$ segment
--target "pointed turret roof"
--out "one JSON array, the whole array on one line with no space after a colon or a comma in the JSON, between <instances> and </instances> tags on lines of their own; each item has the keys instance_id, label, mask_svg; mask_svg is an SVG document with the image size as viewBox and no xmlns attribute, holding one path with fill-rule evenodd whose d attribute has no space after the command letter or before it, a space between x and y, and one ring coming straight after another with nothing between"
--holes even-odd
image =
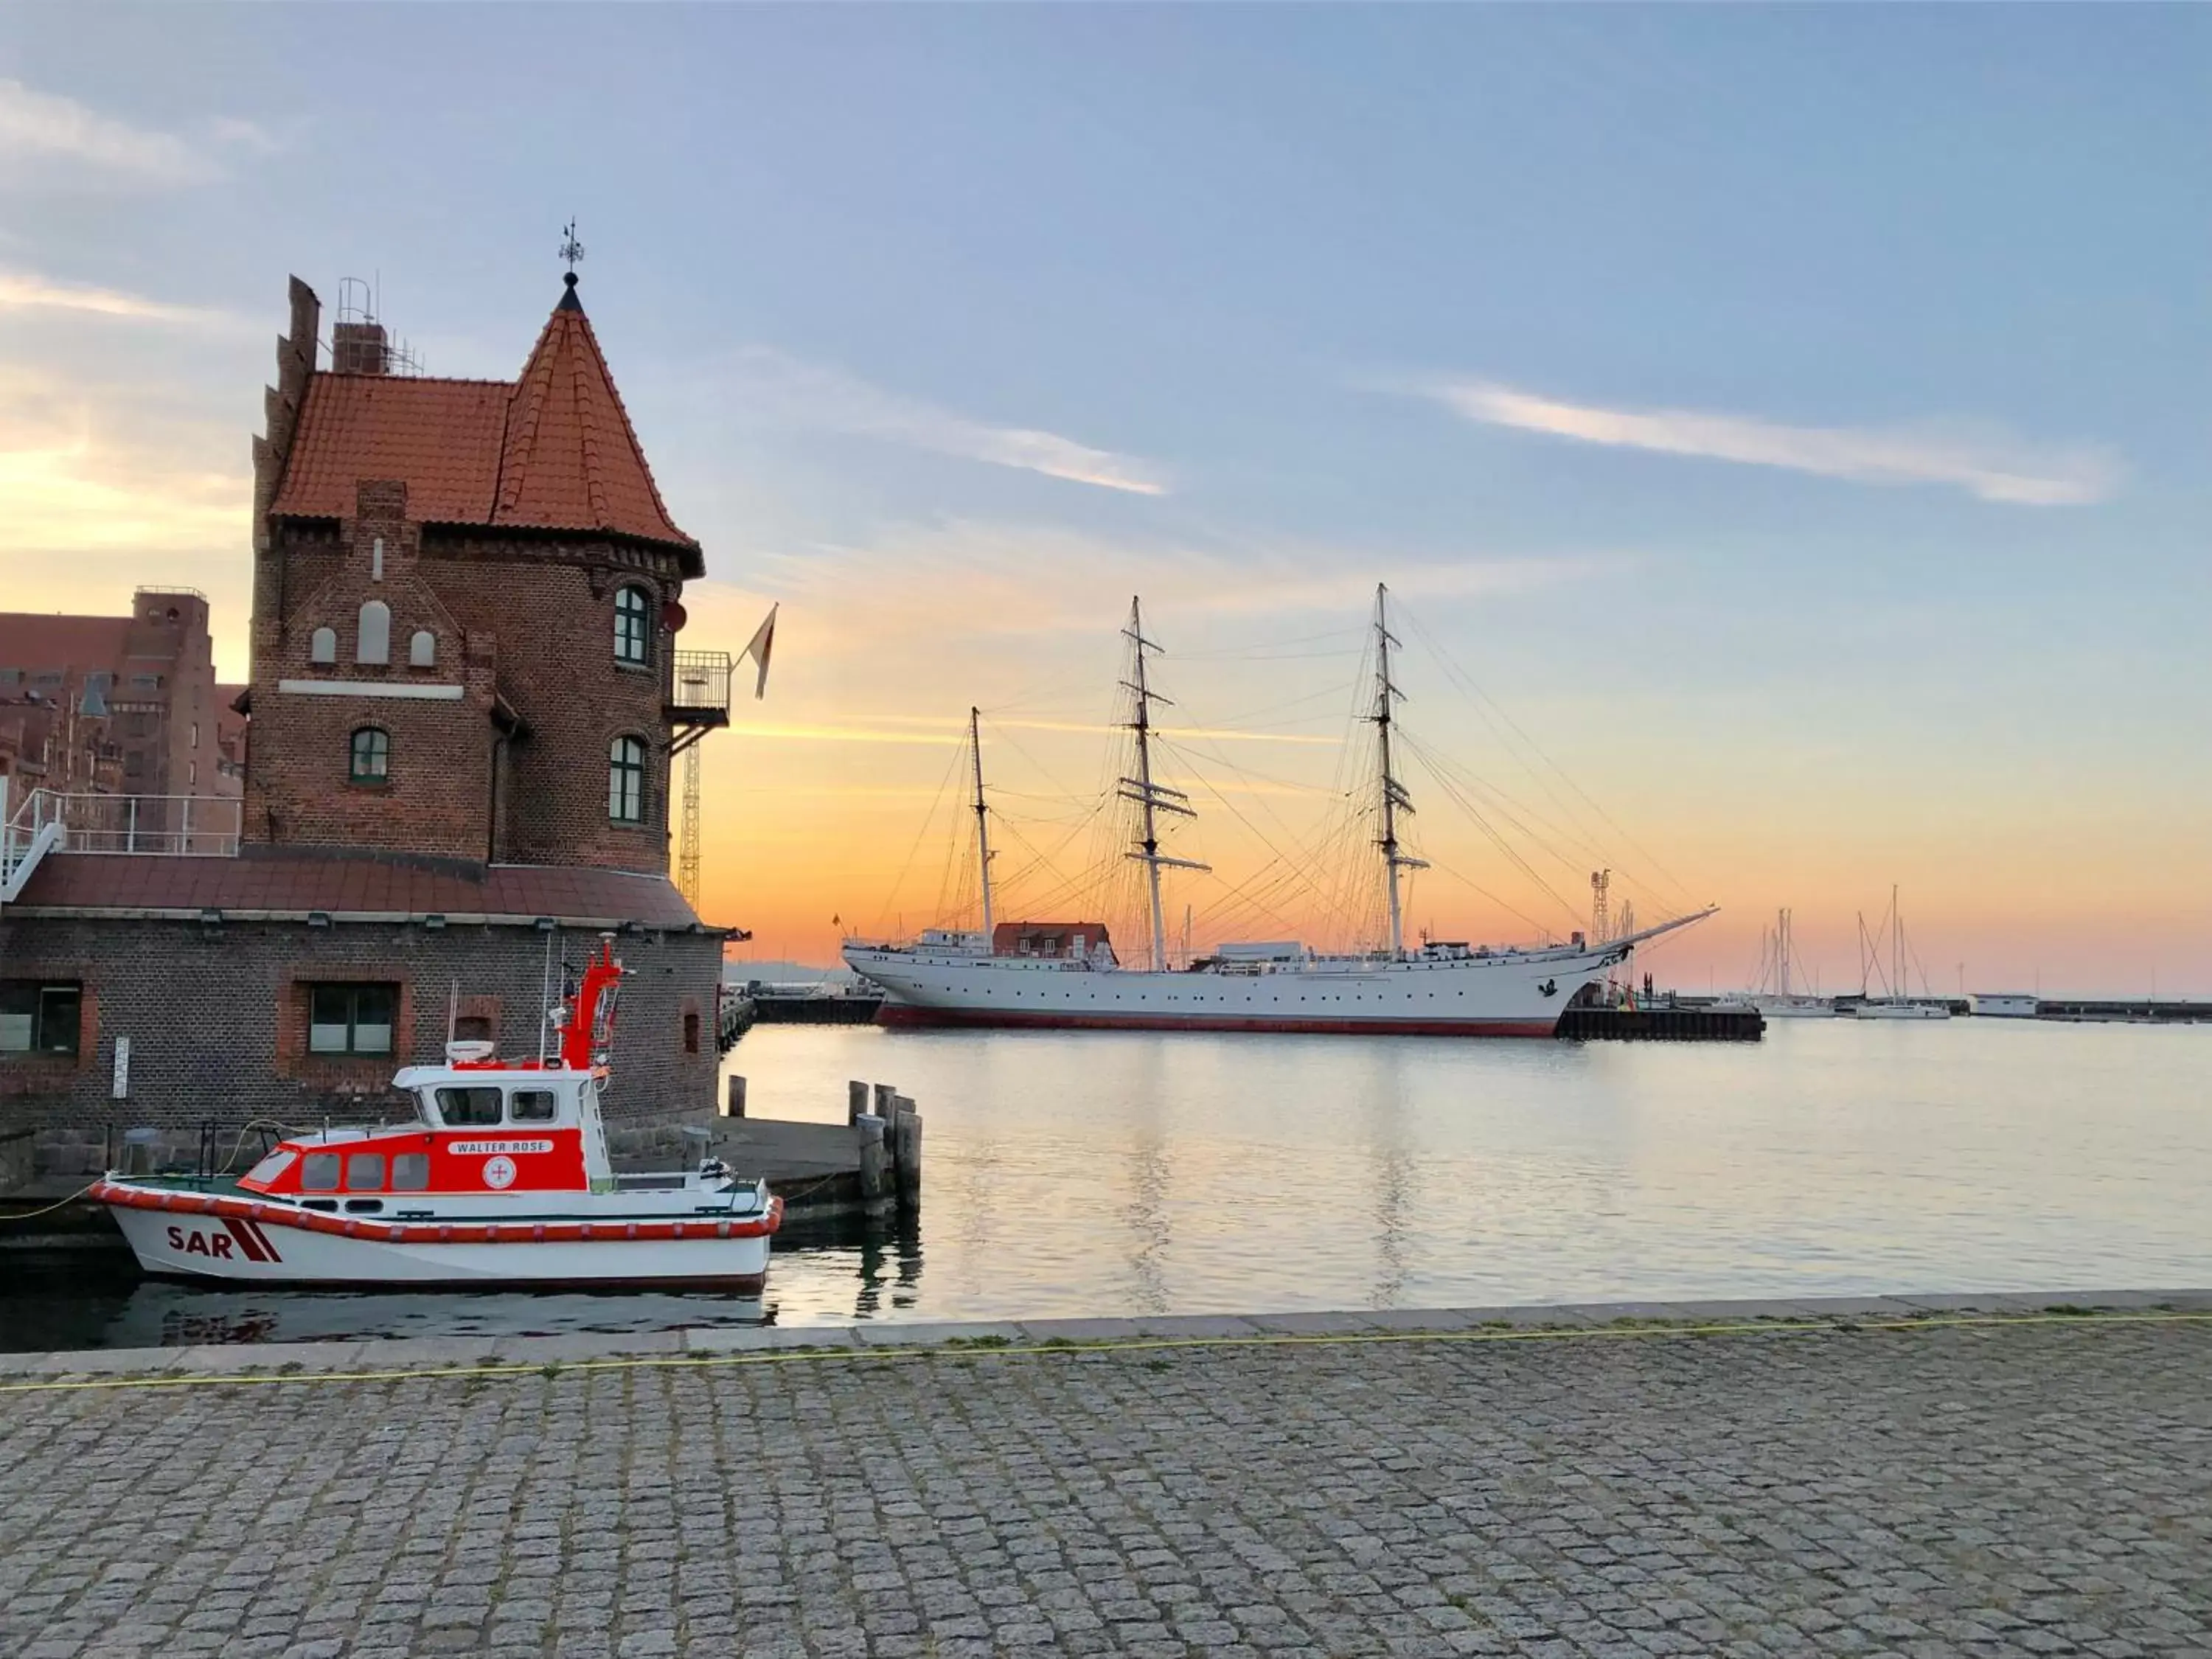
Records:
<instances>
[{"instance_id":1,"label":"pointed turret roof","mask_svg":"<svg viewBox=\"0 0 2212 1659\"><path fill-rule=\"evenodd\" d=\"M689 574L704 574L697 543L671 520L580 300L573 271L517 382L462 381L373 374L322 372L313 375L273 512L283 516L343 517L354 512L356 485L362 479L400 478L410 483L410 514L422 522L617 534L682 546Z\"/></svg>"},{"instance_id":2,"label":"pointed turret roof","mask_svg":"<svg viewBox=\"0 0 2212 1659\"><path fill-rule=\"evenodd\" d=\"M665 541L691 541L670 519L580 302L572 272L509 400L492 523L531 527L595 527Z\"/></svg>"}]
</instances>

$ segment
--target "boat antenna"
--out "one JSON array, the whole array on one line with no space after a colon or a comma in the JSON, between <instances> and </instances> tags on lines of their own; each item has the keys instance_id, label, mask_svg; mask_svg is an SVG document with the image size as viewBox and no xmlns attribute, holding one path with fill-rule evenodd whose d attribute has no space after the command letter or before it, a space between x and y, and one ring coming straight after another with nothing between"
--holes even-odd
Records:
<instances>
[{"instance_id":1,"label":"boat antenna","mask_svg":"<svg viewBox=\"0 0 2212 1659\"><path fill-rule=\"evenodd\" d=\"M994 914L991 880L991 854L988 842L988 812L981 759L979 709L970 706L970 742L975 793L973 805L977 824L981 912L981 930L987 944L994 933Z\"/></svg>"},{"instance_id":2,"label":"boat antenna","mask_svg":"<svg viewBox=\"0 0 2212 1659\"><path fill-rule=\"evenodd\" d=\"M545 943L541 980L541 1015L538 1028L538 1057L540 1068L544 1067L546 1057L547 1034L550 1025L555 928L548 927L545 931Z\"/></svg>"},{"instance_id":3,"label":"boat antenna","mask_svg":"<svg viewBox=\"0 0 2212 1659\"><path fill-rule=\"evenodd\" d=\"M448 1017L447 1042L449 1049L456 1037L458 1013L458 978L449 981Z\"/></svg>"},{"instance_id":4,"label":"boat antenna","mask_svg":"<svg viewBox=\"0 0 2212 1659\"><path fill-rule=\"evenodd\" d=\"M1413 815L1409 796L1393 772L1390 736L1393 701L1403 698L1390 679L1389 652L1395 641L1387 626L1387 586L1377 582L1376 603L1376 664L1374 713L1369 717L1377 728L1379 817L1381 833L1377 843L1384 857L1388 901L1390 958L1395 960L1403 957L1400 870L1429 868L1425 861L1401 852L1395 829L1398 814Z\"/></svg>"},{"instance_id":5,"label":"boat antenna","mask_svg":"<svg viewBox=\"0 0 2212 1659\"><path fill-rule=\"evenodd\" d=\"M1167 963L1160 873L1163 866L1202 872L1211 869L1204 863L1168 856L1159 851L1157 816L1160 811L1195 818L1187 794L1153 781L1149 755L1149 709L1153 702L1169 705L1170 700L1148 690L1146 654L1161 649L1142 633L1139 598L1133 597L1128 624L1123 631L1132 647L1132 678L1122 682L1123 688L1133 694L1134 710L1128 726L1134 735L1137 777L1118 779L1117 796L1138 803L1141 812L1141 831L1137 849L1126 855L1146 864L1148 870L1152 971L1163 971Z\"/></svg>"}]
</instances>

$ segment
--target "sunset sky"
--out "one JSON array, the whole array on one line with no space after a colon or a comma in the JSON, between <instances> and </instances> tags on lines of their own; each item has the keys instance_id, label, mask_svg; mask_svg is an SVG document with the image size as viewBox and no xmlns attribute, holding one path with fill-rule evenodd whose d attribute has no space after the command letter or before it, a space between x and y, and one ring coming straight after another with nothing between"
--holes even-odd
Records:
<instances>
[{"instance_id":1,"label":"sunset sky","mask_svg":"<svg viewBox=\"0 0 2212 1659\"><path fill-rule=\"evenodd\" d=\"M1164 769L1202 812L1170 848L1216 867L1170 884L1196 941L1288 935L1346 944L1346 870L1307 868L1341 797L1364 625L1379 580L1401 606L1407 730L1490 813L1501 849L1417 759L1413 925L1482 940L1579 927L1598 860L1644 919L1712 901L1724 914L1650 958L1662 982L1743 984L1779 905L1825 990L1857 986L1854 913L1877 920L1894 882L1933 988L2212 993L2212 238L2211 12L2187 8L129 9L15 6L0 20L0 608L112 612L140 581L206 589L226 676L245 673L249 441L295 271L335 304L341 276L376 281L384 318L437 374L512 377L559 292L561 224L579 220L583 298L674 515L707 549L685 644L734 649L781 603L769 694L707 743L707 915L756 929L759 956L830 960L837 929L893 932L941 919L968 706L982 707L1011 910L1079 907L1129 596L1143 595L1171 734Z\"/></svg>"}]
</instances>

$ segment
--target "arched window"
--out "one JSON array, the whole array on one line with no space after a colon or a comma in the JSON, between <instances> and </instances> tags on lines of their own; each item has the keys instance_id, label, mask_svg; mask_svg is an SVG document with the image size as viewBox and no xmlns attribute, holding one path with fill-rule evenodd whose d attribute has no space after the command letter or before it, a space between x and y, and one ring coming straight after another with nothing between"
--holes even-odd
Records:
<instances>
[{"instance_id":1,"label":"arched window","mask_svg":"<svg viewBox=\"0 0 2212 1659\"><path fill-rule=\"evenodd\" d=\"M327 627L315 629L311 636L310 656L312 665L334 665L336 660L337 638L334 629Z\"/></svg>"},{"instance_id":2,"label":"arched window","mask_svg":"<svg viewBox=\"0 0 2212 1659\"><path fill-rule=\"evenodd\" d=\"M615 653L617 662L641 665L647 663L650 636L648 594L641 587L626 586L617 591L615 611Z\"/></svg>"},{"instance_id":3,"label":"arched window","mask_svg":"<svg viewBox=\"0 0 2212 1659\"><path fill-rule=\"evenodd\" d=\"M357 784L383 784L388 780L390 743L388 732L380 727L366 726L354 730L349 738L349 781Z\"/></svg>"},{"instance_id":4,"label":"arched window","mask_svg":"<svg viewBox=\"0 0 2212 1659\"><path fill-rule=\"evenodd\" d=\"M390 639L391 613L388 606L382 600L371 599L362 605L359 611L356 661L362 664L387 664L390 659Z\"/></svg>"},{"instance_id":5,"label":"arched window","mask_svg":"<svg viewBox=\"0 0 2212 1659\"><path fill-rule=\"evenodd\" d=\"M436 641L434 634L428 630L418 630L412 635L410 646L410 665L416 667L430 667L434 665L436 659Z\"/></svg>"},{"instance_id":6,"label":"arched window","mask_svg":"<svg viewBox=\"0 0 2212 1659\"><path fill-rule=\"evenodd\" d=\"M642 823L644 815L645 746L640 738L626 736L613 739L610 750L609 811L611 820L621 823Z\"/></svg>"}]
</instances>

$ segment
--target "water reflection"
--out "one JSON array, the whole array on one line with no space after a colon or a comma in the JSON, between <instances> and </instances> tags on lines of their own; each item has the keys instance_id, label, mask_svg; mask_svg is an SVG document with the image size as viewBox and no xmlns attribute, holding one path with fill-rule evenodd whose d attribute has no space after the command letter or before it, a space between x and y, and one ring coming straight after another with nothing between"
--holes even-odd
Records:
<instances>
[{"instance_id":1,"label":"water reflection","mask_svg":"<svg viewBox=\"0 0 2212 1659\"><path fill-rule=\"evenodd\" d=\"M2200 1172L2212 1162L2212 1030L1969 1020L1920 1025L1781 1021L1761 1045L1483 1043L1468 1041L1040 1032L902 1034L863 1028L758 1027L732 1055L761 1115L843 1121L847 1078L896 1079L928 1122L924 1214L902 1227L787 1229L762 1302L691 1296L336 1295L217 1291L37 1275L13 1256L0 1279L0 1343L17 1348L580 1330L641 1330L757 1321L791 1325L921 1317L951 1319L1936 1290L2109 1288L2212 1283L2212 1233L2201 1222Z\"/></svg>"}]
</instances>

